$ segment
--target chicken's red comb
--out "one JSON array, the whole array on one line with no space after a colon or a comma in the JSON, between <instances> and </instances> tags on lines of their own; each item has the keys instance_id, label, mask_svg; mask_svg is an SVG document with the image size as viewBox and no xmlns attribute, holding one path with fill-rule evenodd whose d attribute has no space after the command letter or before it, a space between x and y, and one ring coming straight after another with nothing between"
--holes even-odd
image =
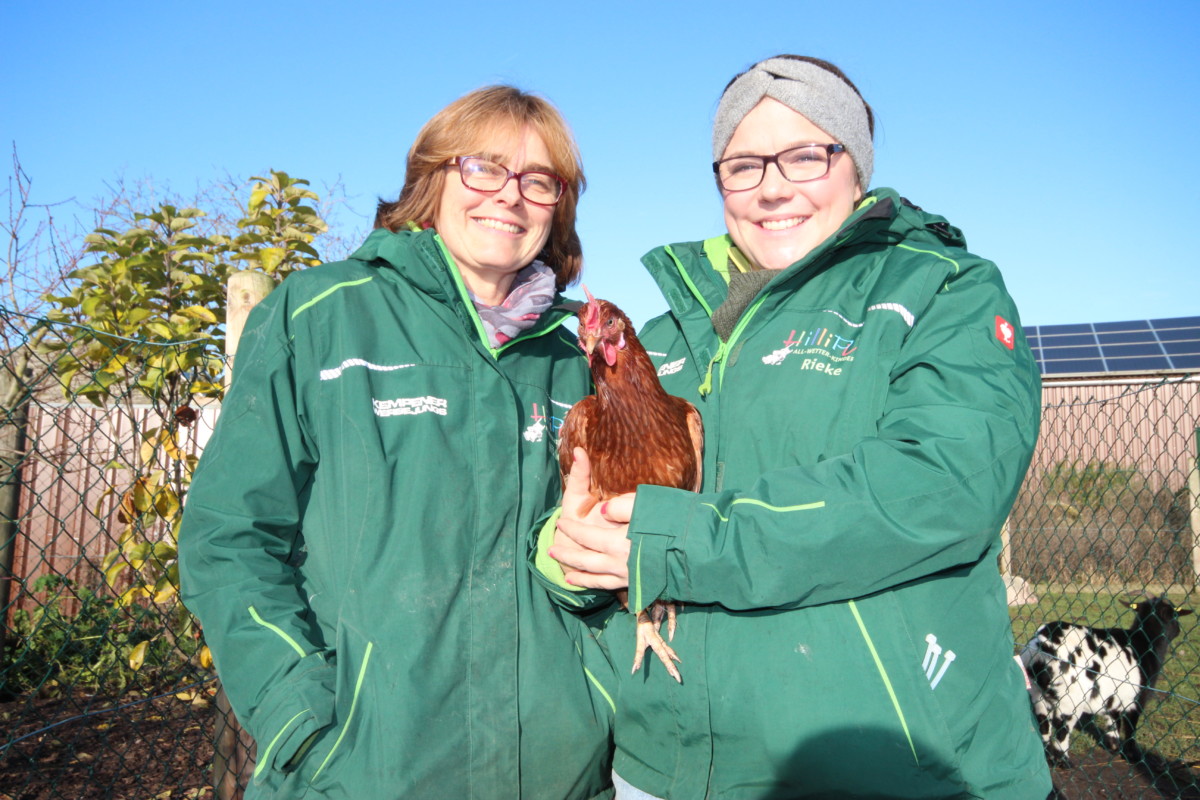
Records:
<instances>
[{"instance_id":1,"label":"chicken's red comb","mask_svg":"<svg viewBox=\"0 0 1200 800\"><path fill-rule=\"evenodd\" d=\"M585 327L590 329L599 327L600 321L600 309L598 301L592 295L585 285L581 285L588 299L587 308L587 313L584 322Z\"/></svg>"}]
</instances>

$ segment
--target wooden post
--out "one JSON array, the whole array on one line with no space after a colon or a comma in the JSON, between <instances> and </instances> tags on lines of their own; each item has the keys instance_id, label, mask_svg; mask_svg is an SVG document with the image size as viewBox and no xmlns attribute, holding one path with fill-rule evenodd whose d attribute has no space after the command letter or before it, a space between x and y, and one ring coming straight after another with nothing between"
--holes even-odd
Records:
<instances>
[{"instance_id":1,"label":"wooden post","mask_svg":"<svg viewBox=\"0 0 1200 800\"><path fill-rule=\"evenodd\" d=\"M220 687L215 699L216 716L214 734L214 754L211 778L217 800L240 800L253 778L256 760L256 744L250 735L241 727L222 687Z\"/></svg>"},{"instance_id":2,"label":"wooden post","mask_svg":"<svg viewBox=\"0 0 1200 800\"><path fill-rule=\"evenodd\" d=\"M253 739L239 724L223 688L219 686L215 704L217 714L214 737L214 756L212 768L212 783L218 800L241 800L252 778L256 760L256 748ZM231 275L227 287L226 330L226 365L225 386L227 390L231 384L235 357L246 320L252 308L273 290L275 283L267 274L246 269Z\"/></svg>"},{"instance_id":3,"label":"wooden post","mask_svg":"<svg viewBox=\"0 0 1200 800\"><path fill-rule=\"evenodd\" d=\"M272 291L275 285L273 279L265 273L251 270L245 270L235 273L230 277L227 287L226 331L226 388L230 387L234 362L240 338L247 318L252 308Z\"/></svg>"},{"instance_id":4,"label":"wooden post","mask_svg":"<svg viewBox=\"0 0 1200 800\"><path fill-rule=\"evenodd\" d=\"M1001 536L1002 546L999 565L1001 574L1007 581L1011 575L1012 563L1010 526L1010 518L1006 517L1005 521L1002 527Z\"/></svg>"},{"instance_id":5,"label":"wooden post","mask_svg":"<svg viewBox=\"0 0 1200 800\"><path fill-rule=\"evenodd\" d=\"M0 374L0 389L7 412L7 419L0 415L0 663L4 663L8 639L8 625L16 578L12 570L19 526L22 473L26 457L29 398L21 396L27 389L22 378L15 374Z\"/></svg>"},{"instance_id":6,"label":"wooden post","mask_svg":"<svg viewBox=\"0 0 1200 800\"><path fill-rule=\"evenodd\" d=\"M1192 466L1188 479L1190 500L1190 522L1193 539L1193 563L1196 587L1200 587L1200 428L1196 428L1194 435L1194 443L1195 449L1193 453Z\"/></svg>"}]
</instances>

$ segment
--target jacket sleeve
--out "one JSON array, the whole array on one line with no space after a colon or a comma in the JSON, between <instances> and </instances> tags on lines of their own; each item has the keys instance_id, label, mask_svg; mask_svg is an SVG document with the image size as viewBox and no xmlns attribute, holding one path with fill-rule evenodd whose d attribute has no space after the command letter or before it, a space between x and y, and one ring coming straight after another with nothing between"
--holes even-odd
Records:
<instances>
[{"instance_id":1,"label":"jacket sleeve","mask_svg":"<svg viewBox=\"0 0 1200 800\"><path fill-rule=\"evenodd\" d=\"M609 591L588 589L567 584L560 564L548 555L548 550L552 546L557 522L561 514L561 508L554 508L542 517L535 526L528 549L527 564L535 579L547 592L556 605L576 613L587 613L615 604L615 595Z\"/></svg>"},{"instance_id":2,"label":"jacket sleeve","mask_svg":"<svg viewBox=\"0 0 1200 800\"><path fill-rule=\"evenodd\" d=\"M659 487L640 486L631 524L630 597L638 609L659 596L695 603L717 603L733 609L806 606L856 598L982 559L995 542L1031 459L1040 419L1040 378L1013 305L993 264L976 260L950 279L932 297L906 337L890 373L877 435L861 440L850 451L821 461L766 470L753 485L700 495ZM999 317L1012 325L1012 349L997 333Z\"/></svg>"},{"instance_id":3,"label":"jacket sleeve","mask_svg":"<svg viewBox=\"0 0 1200 800\"><path fill-rule=\"evenodd\" d=\"M206 446L188 493L179 540L179 560L182 595L186 606L200 619L222 683L240 722L258 742L258 771L268 766L283 767L304 741L333 720L335 683L332 661L301 587L296 564L302 544L299 503L318 461L315 449L301 422L291 352L281 321L282 287L252 311L237 358L237 378L227 395L214 434Z\"/></svg>"}]
</instances>

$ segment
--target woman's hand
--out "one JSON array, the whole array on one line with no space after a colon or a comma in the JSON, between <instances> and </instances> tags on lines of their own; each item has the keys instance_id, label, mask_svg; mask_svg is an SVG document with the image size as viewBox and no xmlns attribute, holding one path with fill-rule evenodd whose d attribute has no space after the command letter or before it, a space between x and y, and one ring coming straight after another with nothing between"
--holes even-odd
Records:
<instances>
[{"instance_id":1,"label":"woman's hand","mask_svg":"<svg viewBox=\"0 0 1200 800\"><path fill-rule=\"evenodd\" d=\"M558 522L554 543L547 553L562 565L566 581L573 585L595 589L618 590L628 587L628 560L631 544L627 537L628 523L632 515L636 493L625 494L597 504L588 491L590 483L590 462L582 448L575 448L572 468L564 488L561 515Z\"/></svg>"}]
</instances>

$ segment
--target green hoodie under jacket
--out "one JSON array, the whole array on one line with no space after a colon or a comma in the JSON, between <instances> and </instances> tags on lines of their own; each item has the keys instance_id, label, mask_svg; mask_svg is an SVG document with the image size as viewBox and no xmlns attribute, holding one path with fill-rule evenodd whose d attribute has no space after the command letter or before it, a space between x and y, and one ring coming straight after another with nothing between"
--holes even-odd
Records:
<instances>
[{"instance_id":1,"label":"green hoodie under jacket","mask_svg":"<svg viewBox=\"0 0 1200 800\"><path fill-rule=\"evenodd\" d=\"M1015 662L1005 588L998 572L999 533L1030 461L1039 425L1041 379L996 266L967 252L960 232L885 190L873 191L833 238L778 275L751 301L724 344L714 332L710 315L727 297L729 237L656 249L643 260L665 294L671 312L648 323L641 336L668 391L692 401L702 412L706 436L702 492L641 486L630 527L630 600L638 609L660 596L682 602L674 647L682 659L683 685L676 685L652 656L640 673L628 675L635 640L632 614L614 616L604 634L618 673L615 772L638 788L669 800L768 798L985 798L989 800L1042 800L1052 788L1020 669ZM568 592L560 581L550 589L568 605L604 604L602 593Z\"/></svg>"},{"instance_id":2,"label":"green hoodie under jacket","mask_svg":"<svg viewBox=\"0 0 1200 800\"><path fill-rule=\"evenodd\" d=\"M589 390L589 375L573 336L559 325L566 312L548 311L532 329L498 349L490 348L463 284L434 231L393 233L377 229L349 260L293 274L251 313L237 356L236 378L191 485L179 539L183 600L200 619L230 702L259 747L250 798L448 798L565 800L609 796L611 702L601 688L612 676L584 670L579 656L597 646L585 621L554 606L524 567L525 541L537 517L560 499L555 433L566 408Z\"/></svg>"}]
</instances>

